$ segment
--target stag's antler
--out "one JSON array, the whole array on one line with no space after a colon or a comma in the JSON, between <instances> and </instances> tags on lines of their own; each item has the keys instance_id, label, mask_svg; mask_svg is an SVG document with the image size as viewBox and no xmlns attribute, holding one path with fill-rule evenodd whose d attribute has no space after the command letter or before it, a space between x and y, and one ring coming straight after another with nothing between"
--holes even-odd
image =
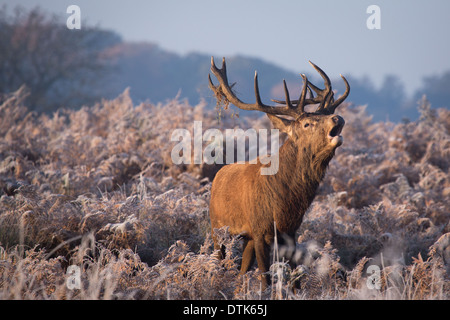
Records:
<instances>
[{"instance_id":1,"label":"stag's antler","mask_svg":"<svg viewBox=\"0 0 450 320\"><path fill-rule=\"evenodd\" d=\"M346 86L346 90L342 96L338 100L334 101L334 96L331 85L331 81L324 71L316 65L310 61L309 62L316 70L322 77L324 79L325 89L320 89L313 84L309 82L309 86L316 92L317 96L315 101L320 103L316 111L318 113L333 114L336 108L346 99L350 92L350 88L348 83L344 76L340 75L344 81Z\"/></svg>"},{"instance_id":2,"label":"stag's antler","mask_svg":"<svg viewBox=\"0 0 450 320\"><path fill-rule=\"evenodd\" d=\"M228 82L225 58L223 58L222 66L220 69L216 67L213 56L211 59L211 71L219 81L219 85L215 86L212 81L210 75L208 75L210 88L215 92L216 96L220 96L223 97L237 107L244 110L255 110L274 115L284 115L296 118L304 112L304 106L307 102L305 98L306 94L307 80L306 76L302 76L304 80L304 87L301 95L299 99L295 101L297 106L292 105L289 95L289 92L285 81L283 81L286 100L284 107L274 106L270 106L262 103L259 91L257 71L255 73L254 82L254 86L256 102L252 104L242 102L233 92Z\"/></svg>"},{"instance_id":3,"label":"stag's antler","mask_svg":"<svg viewBox=\"0 0 450 320\"><path fill-rule=\"evenodd\" d=\"M221 69L217 68L212 57L211 60L211 71L219 81L219 85L215 86L212 82L210 75L208 75L210 88L215 92L216 96L223 97L237 107L244 110L255 110L274 115L285 115L297 118L306 113L304 109L306 105L315 104L320 103L315 112L321 114L333 114L335 110L346 98L350 92L350 88L346 79L341 74L346 86L346 91L338 100L334 101L334 98L330 80L324 71L310 61L310 64L317 70L324 80L325 85L325 89L320 89L309 81L305 75L301 75L304 83L299 100L290 100L289 92L285 80L283 82L286 101L276 100L271 100L277 103L286 106L271 106L263 104L260 98L257 73L255 71L254 86L256 101L254 104L248 104L241 101L233 92L228 82L226 71L225 57L223 60ZM306 99L306 95L309 90L311 98ZM318 95L315 98L313 95L311 89Z\"/></svg>"}]
</instances>

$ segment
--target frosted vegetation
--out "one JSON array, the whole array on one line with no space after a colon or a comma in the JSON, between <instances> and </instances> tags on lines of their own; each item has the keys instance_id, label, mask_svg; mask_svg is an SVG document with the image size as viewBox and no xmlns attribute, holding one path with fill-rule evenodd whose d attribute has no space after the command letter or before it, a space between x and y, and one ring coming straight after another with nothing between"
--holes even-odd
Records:
<instances>
[{"instance_id":1,"label":"frosted vegetation","mask_svg":"<svg viewBox=\"0 0 450 320\"><path fill-rule=\"evenodd\" d=\"M194 120L203 121L203 128L271 128L265 116L259 119L231 117L231 111L207 111L203 104L194 107L178 99L159 105L144 104L134 106L127 91L112 101L105 100L77 111L61 109L51 115L31 113L23 103L26 93L23 89L2 98L0 112L0 299L215 299L448 299L450 292L450 176L450 110L432 109L425 98L419 104L420 120L407 123L372 122L364 107L343 105L338 113L345 119L344 142L331 162L325 179L299 230L295 270L279 257L283 248L274 249L271 277L274 285L265 292L261 292L256 267L243 277L238 277L241 241L227 235L227 229L216 230L227 246L227 257L220 262L213 254L208 211L212 167L199 165L174 165L169 157L174 143L169 140L175 128L192 129ZM69 265L81 266L81 289L69 289L66 284L66 272ZM380 269L379 289L370 289L368 267L376 264Z\"/></svg>"}]
</instances>

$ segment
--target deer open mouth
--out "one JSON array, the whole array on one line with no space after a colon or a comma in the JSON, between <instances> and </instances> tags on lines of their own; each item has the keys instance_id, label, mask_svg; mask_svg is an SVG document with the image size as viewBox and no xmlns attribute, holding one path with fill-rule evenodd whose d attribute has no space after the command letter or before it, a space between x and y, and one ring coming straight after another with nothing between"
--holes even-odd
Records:
<instances>
[{"instance_id":1,"label":"deer open mouth","mask_svg":"<svg viewBox=\"0 0 450 320\"><path fill-rule=\"evenodd\" d=\"M328 134L329 143L337 147L338 146L340 146L343 142L343 138L341 135L342 130L344 126L344 124L339 122L339 123L332 127Z\"/></svg>"}]
</instances>

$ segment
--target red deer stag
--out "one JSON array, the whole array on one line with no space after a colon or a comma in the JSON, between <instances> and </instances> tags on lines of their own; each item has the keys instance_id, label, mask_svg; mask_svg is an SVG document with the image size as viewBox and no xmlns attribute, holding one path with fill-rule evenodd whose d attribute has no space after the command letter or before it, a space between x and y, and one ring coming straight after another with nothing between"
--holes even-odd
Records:
<instances>
[{"instance_id":1,"label":"red deer stag","mask_svg":"<svg viewBox=\"0 0 450 320\"><path fill-rule=\"evenodd\" d=\"M270 106L262 103L259 92L257 73L255 71L254 86L256 102L252 104L243 103L233 92L227 78L225 59L224 57L221 69L217 68L212 57L211 62L211 71L220 83L215 87L209 75L209 84L218 99L228 102L243 110L256 110L266 113L274 127L287 134L288 138L278 151L279 167L275 175L260 175L260 169L265 166L258 159L257 164L231 164L223 167L214 178L211 191L210 212L211 227L214 235L214 229L228 226L230 234L243 236L244 242L240 274L244 274L253 264L255 257L262 276L263 289L269 285L271 279L266 275L270 266L270 249L275 237L274 225L276 226L277 240L286 237L295 244L295 233L300 226L304 215L314 198L319 184L323 178L328 164L343 141L341 134L345 121L342 117L333 114L335 110L349 95L350 88L346 79L341 74L346 86L346 92L336 100L334 100L330 79L320 68L311 62L310 63L324 80L325 88L321 89L310 83L305 75L301 75L304 83L299 100L291 100L284 80L285 101L271 100L282 106ZM214 246L222 259L224 254L224 249L214 237ZM305 112L305 105L319 104L315 112ZM276 116L290 116L292 120ZM315 98L312 90L317 94Z\"/></svg>"}]
</instances>

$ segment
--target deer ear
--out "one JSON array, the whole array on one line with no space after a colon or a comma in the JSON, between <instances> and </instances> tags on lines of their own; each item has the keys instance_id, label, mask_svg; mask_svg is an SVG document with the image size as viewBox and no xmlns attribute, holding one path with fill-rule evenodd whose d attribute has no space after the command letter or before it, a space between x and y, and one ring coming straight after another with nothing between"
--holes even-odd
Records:
<instances>
[{"instance_id":1,"label":"deer ear","mask_svg":"<svg viewBox=\"0 0 450 320\"><path fill-rule=\"evenodd\" d=\"M283 132L287 134L291 137L292 135L292 123L295 121L278 117L278 116L267 114L274 127L274 128L278 129Z\"/></svg>"}]
</instances>

